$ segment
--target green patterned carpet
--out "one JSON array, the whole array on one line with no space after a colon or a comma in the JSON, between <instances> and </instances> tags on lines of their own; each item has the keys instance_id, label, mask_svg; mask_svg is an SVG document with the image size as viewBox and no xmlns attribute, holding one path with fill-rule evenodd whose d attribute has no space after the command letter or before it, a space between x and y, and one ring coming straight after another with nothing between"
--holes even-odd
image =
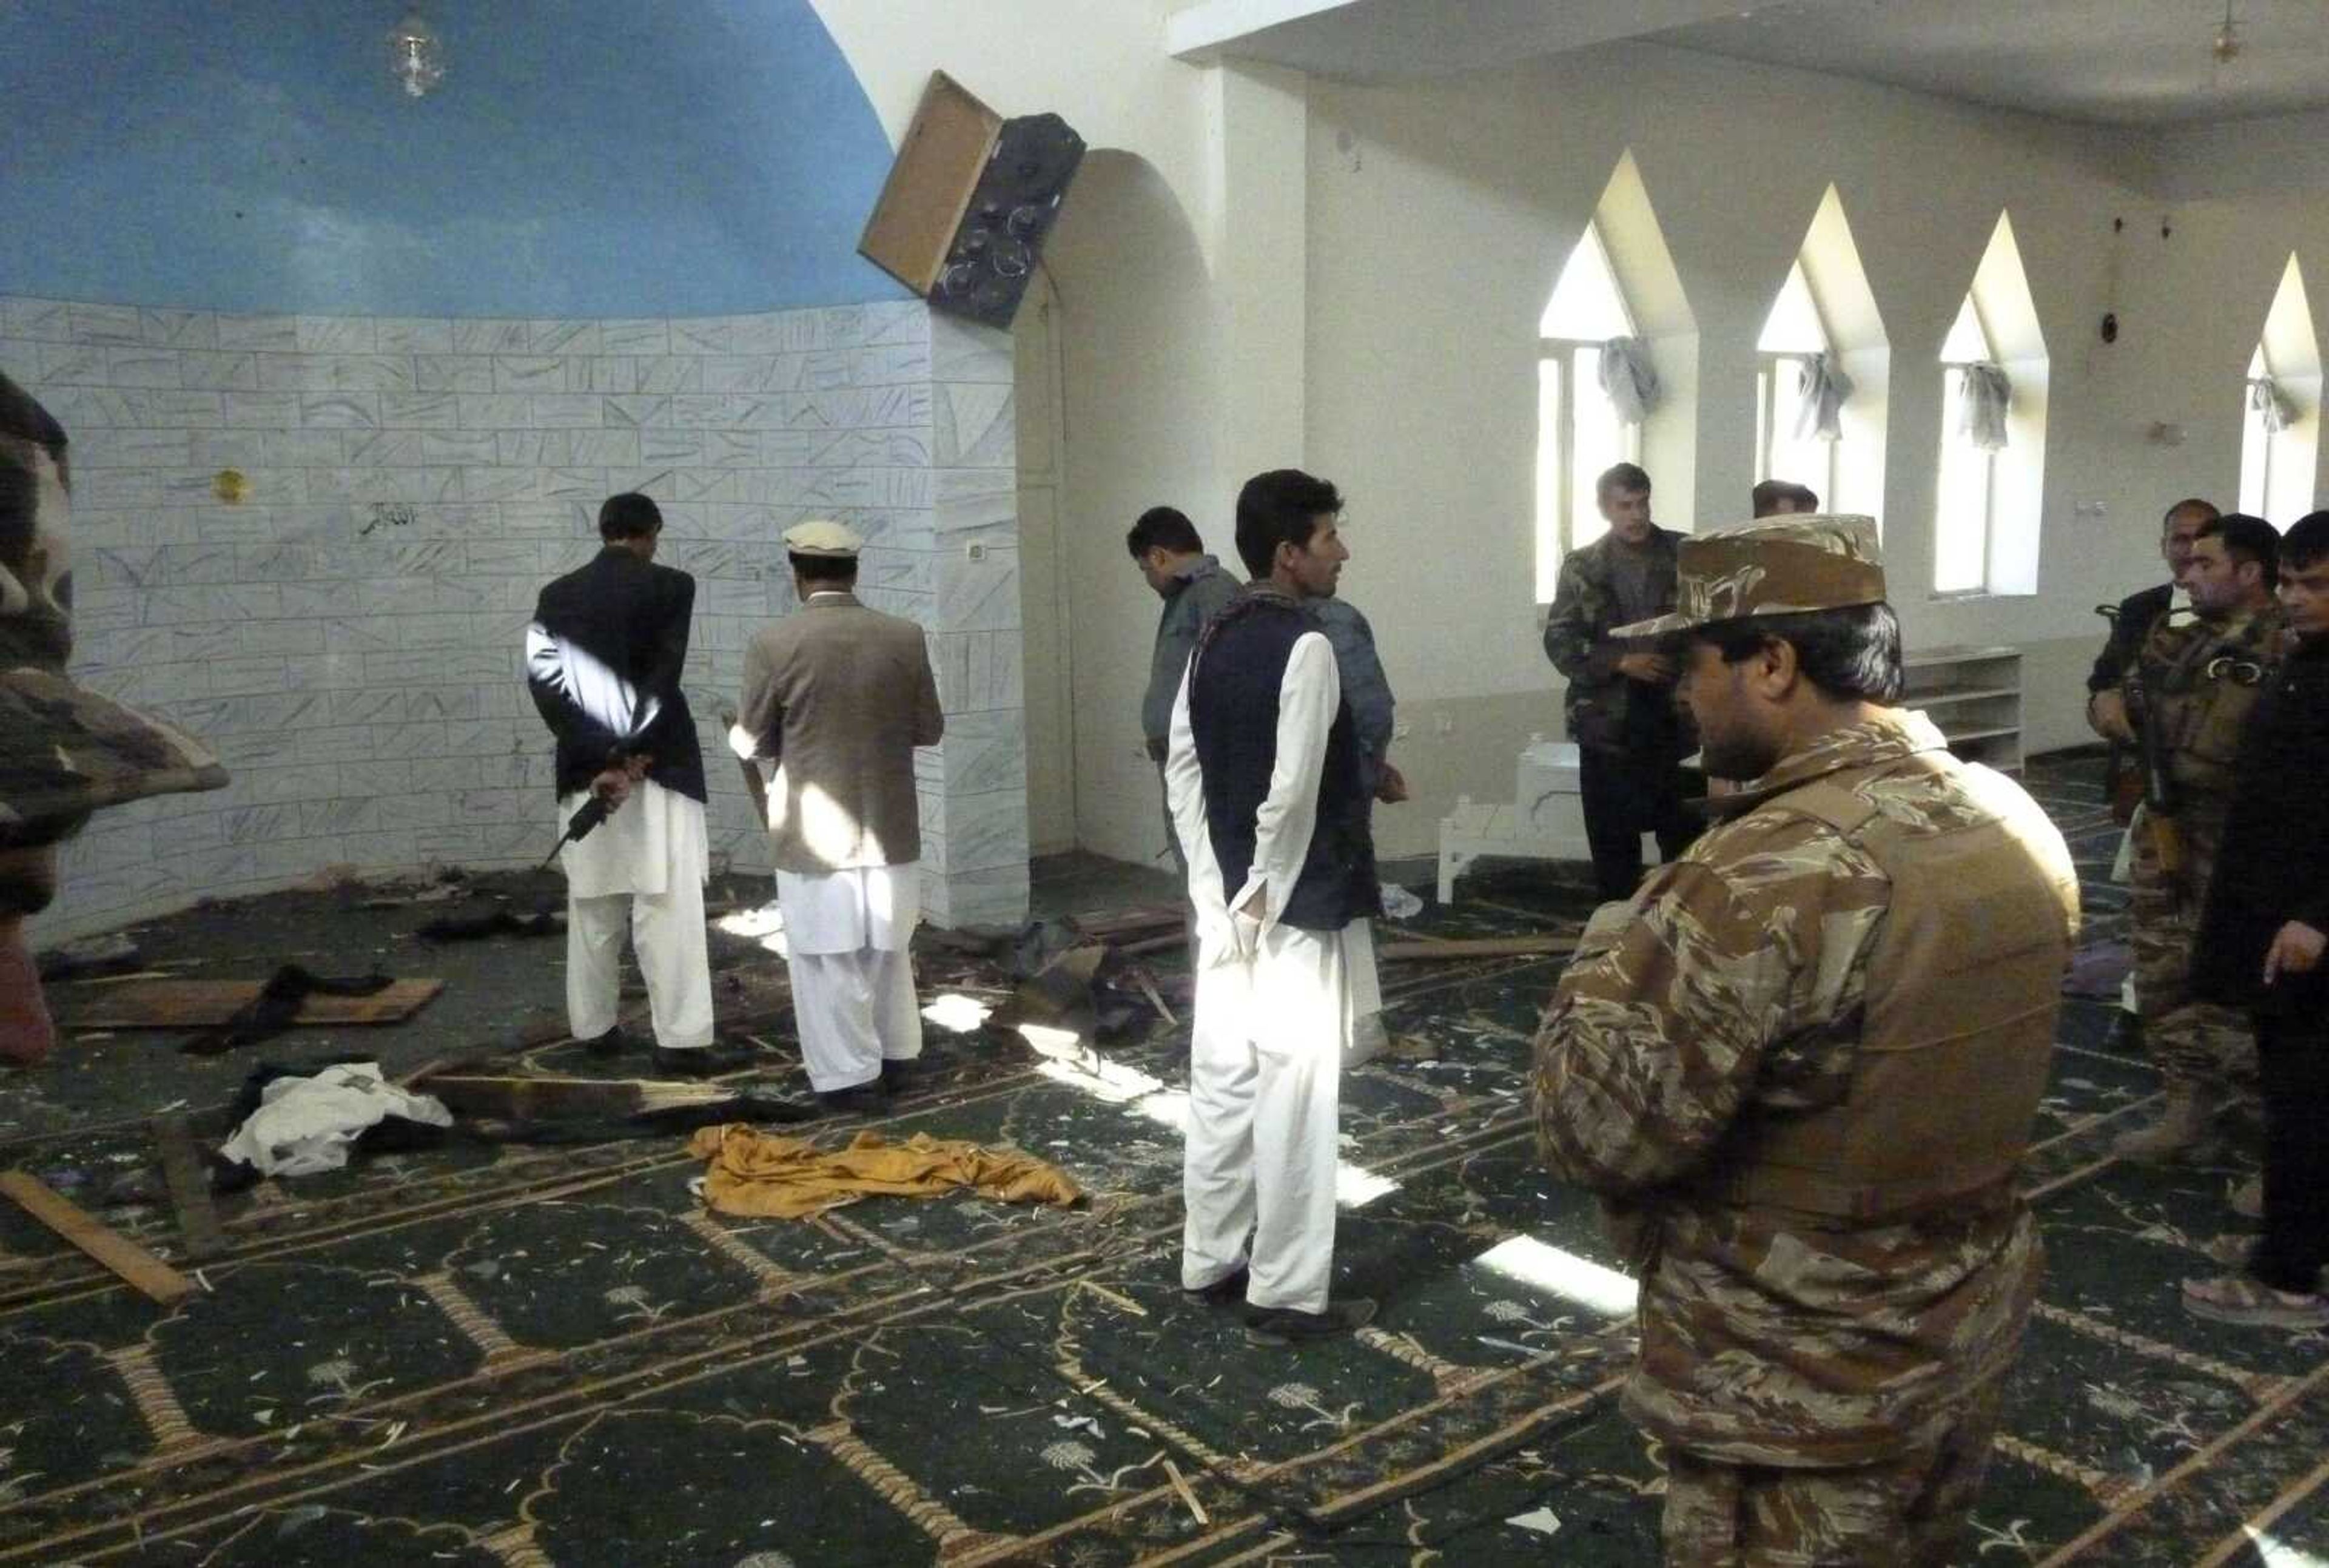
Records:
<instances>
[{"instance_id":1,"label":"green patterned carpet","mask_svg":"<svg viewBox=\"0 0 2329 1568\"><path fill-rule=\"evenodd\" d=\"M1383 1316L1358 1338L1293 1349L1252 1344L1228 1316L1185 1305L1176 1289L1181 1032L1053 1060L985 1035L931 1034L936 1072L882 1129L1016 1145L1068 1167L1093 1199L1068 1214L958 1198L870 1201L811 1222L730 1222L702 1212L680 1138L534 1149L453 1144L224 1201L230 1252L176 1308L159 1309L0 1206L0 1563L741 1564L1655 1563L1659 1465L1611 1403L1629 1351L1626 1324L1593 1306L1611 1260L1589 1202L1533 1167L1524 1106L1526 1039L1558 969L1551 959L1490 959L1390 970L1390 1027L1408 1049L1346 1079L1337 1289L1381 1297ZM2322 1337L2228 1328L2186 1318L2173 1289L2235 1225L2221 1198L2236 1166L2154 1172L2110 1163L2108 1138L2153 1103L2155 1075L2109 1044L2109 1009L2073 1000L2029 1182L2041 1201L2053 1266L1966 1562L2329 1563L2329 1395ZM1582 916L1581 890L1535 867L1486 872L1410 928L1440 936L1514 932ZM2037 784L2088 870L2092 940L2117 937L2124 897L2103 883L2113 838L2083 770L2040 769ZM134 1170L145 1147L133 1126L0 1147L0 1164ZM127 1204L105 1217L168 1254L175 1235L165 1208ZM936 953L924 959L925 995L997 979ZM586 1070L569 1045L526 1053L541 1071ZM788 1049L788 1025L754 1028Z\"/></svg>"}]
</instances>

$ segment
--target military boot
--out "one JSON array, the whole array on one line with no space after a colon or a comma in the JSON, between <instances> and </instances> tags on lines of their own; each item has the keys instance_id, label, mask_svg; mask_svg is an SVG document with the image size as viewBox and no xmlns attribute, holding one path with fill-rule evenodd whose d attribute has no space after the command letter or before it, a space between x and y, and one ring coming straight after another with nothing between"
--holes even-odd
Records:
<instances>
[{"instance_id":1,"label":"military boot","mask_svg":"<svg viewBox=\"0 0 2329 1568\"><path fill-rule=\"evenodd\" d=\"M2170 1163L2195 1149L2209 1138L2214 1106L2198 1085L2171 1083L2166 1089L2164 1108L2157 1121L2121 1136L2112 1144L2112 1152L2120 1158L2147 1163Z\"/></svg>"}]
</instances>

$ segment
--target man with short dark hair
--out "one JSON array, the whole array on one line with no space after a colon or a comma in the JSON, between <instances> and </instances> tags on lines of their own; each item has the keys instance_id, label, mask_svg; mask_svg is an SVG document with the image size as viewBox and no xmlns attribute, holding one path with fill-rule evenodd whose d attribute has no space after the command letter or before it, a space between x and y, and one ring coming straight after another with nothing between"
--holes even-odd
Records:
<instances>
[{"instance_id":1,"label":"man with short dark hair","mask_svg":"<svg viewBox=\"0 0 2329 1568\"><path fill-rule=\"evenodd\" d=\"M2015 1176L2050 1072L2061 978L2077 921L2077 875L2060 836L2013 780L1956 758L1925 715L1900 710L1900 643L1870 517L1787 517L1680 542L1676 611L1617 636L1687 635L1683 693L1696 718L1708 773L1743 786L1710 802L1717 824L1587 927L1537 1037L1535 1105L1542 1149L1554 1172L1600 1195L1640 1273L1640 1355L1623 1403L1665 1453L1664 1561L1677 1568L1767 1563L1947 1563L1975 1496L2040 1269L2040 1237Z\"/></svg>"},{"instance_id":2,"label":"man with short dark hair","mask_svg":"<svg viewBox=\"0 0 2329 1568\"><path fill-rule=\"evenodd\" d=\"M617 1027L620 952L627 922L649 997L655 1072L702 1077L737 1064L732 1055L711 1050L714 1029L702 898L710 866L704 814L706 789L698 736L681 683L690 636L694 582L687 573L654 562L664 524L658 506L645 494L608 496L598 515L603 548L592 561L542 589L526 638L528 685L534 704L556 740L555 782L561 827L591 798L609 811L604 822L560 851L569 891L567 996L570 1030L593 1054L614 1055L627 1044Z\"/></svg>"},{"instance_id":3,"label":"man with short dark hair","mask_svg":"<svg viewBox=\"0 0 2329 1568\"><path fill-rule=\"evenodd\" d=\"M1626 898L1642 875L1641 834L1655 832L1663 857L1671 860L1688 844L1699 826L1686 806L1682 760L1692 751L1688 732L1673 702L1676 662L1650 643L1628 644L1610 635L1614 627L1661 615L1673 607L1677 534L1658 528L1652 518L1650 477L1634 463L1618 463L1598 477L1596 498L1609 532L1564 557L1542 638L1547 656L1568 682L1563 703L1569 738L1580 747L1580 799L1600 900Z\"/></svg>"},{"instance_id":4,"label":"man with short dark hair","mask_svg":"<svg viewBox=\"0 0 2329 1568\"><path fill-rule=\"evenodd\" d=\"M1348 553L1337 533L1341 497L1332 484L1292 468L1258 475L1242 488L1237 506L1237 548L1254 581L1206 629L1176 698L1165 775L1197 917L1199 952L1184 1160L1183 1289L1219 1305L1243 1299L1249 1329L1271 1342L1348 1331L1372 1318L1372 1300L1331 1299L1340 1066L1358 1015L1380 1009L1369 920L1381 907L1357 738L1330 643L1302 606L1330 594Z\"/></svg>"},{"instance_id":5,"label":"man with short dark hair","mask_svg":"<svg viewBox=\"0 0 2329 1568\"><path fill-rule=\"evenodd\" d=\"M2253 1031L2239 1011L2196 999L2188 987L2192 936L2217 855L2233 789L2242 731L2284 653L2285 624L2275 600L2278 534L2264 519L2235 514L2207 520L2197 528L2180 579L2192 608L2156 618L2121 678L2134 711L2164 764L2168 810L2148 799L2135 826L2131 855L2130 941L2143 1043L2162 1074L2164 1102L2154 1121L2119 1136L2112 1148L2121 1158L2171 1161L2205 1147L2215 1116L2247 1091L2257 1073Z\"/></svg>"},{"instance_id":6,"label":"man with short dark hair","mask_svg":"<svg viewBox=\"0 0 2329 1568\"><path fill-rule=\"evenodd\" d=\"M1153 644L1150 675L1142 702L1141 724L1147 754L1162 771L1168 742L1174 701L1202 628L1239 593L1239 582L1204 548L1199 532L1183 512L1165 505L1146 510L1127 533L1127 548L1148 585L1164 601ZM1167 808L1166 843L1180 875L1187 874Z\"/></svg>"},{"instance_id":7,"label":"man with short dark hair","mask_svg":"<svg viewBox=\"0 0 2329 1568\"><path fill-rule=\"evenodd\" d=\"M2315 512L2293 524L2279 543L2278 595L2293 642L2244 731L2215 869L2194 943L2190 984L2200 998L2248 1010L2255 1030L2266 1127L2261 1204L2263 1232L2242 1273L2185 1283L2183 1303L2194 1314L2232 1323L2319 1329L2329 1326L2329 1298L2321 1291L2321 1270L2329 1256L2329 815L2322 806L2323 780L2329 778L2329 512Z\"/></svg>"},{"instance_id":8,"label":"man with short dark hair","mask_svg":"<svg viewBox=\"0 0 2329 1568\"><path fill-rule=\"evenodd\" d=\"M861 1112L879 1110L922 1051L922 1035L909 948L920 912L919 826L913 751L942 740L943 720L925 637L919 625L865 607L853 595L862 541L838 522L812 519L784 535L801 608L755 636L746 650L739 716L730 741L740 756L778 763L766 795L798 1035L811 1087L830 1110Z\"/></svg>"},{"instance_id":9,"label":"man with short dark hair","mask_svg":"<svg viewBox=\"0 0 2329 1568\"><path fill-rule=\"evenodd\" d=\"M1750 497L1753 519L1759 520L1770 516L1816 513L1819 508L1817 494L1806 486L1774 478L1760 481L1752 487Z\"/></svg>"},{"instance_id":10,"label":"man with short dark hair","mask_svg":"<svg viewBox=\"0 0 2329 1568\"><path fill-rule=\"evenodd\" d=\"M2131 746L2136 739L2123 692L2126 672L2154 622L2170 610L2201 527L2221 515L2215 505L2196 496L2176 502L2163 515L2160 553L2171 573L2171 581L2127 596L2117 608L2111 623L2112 628L2089 675L2088 721L2103 739Z\"/></svg>"}]
</instances>

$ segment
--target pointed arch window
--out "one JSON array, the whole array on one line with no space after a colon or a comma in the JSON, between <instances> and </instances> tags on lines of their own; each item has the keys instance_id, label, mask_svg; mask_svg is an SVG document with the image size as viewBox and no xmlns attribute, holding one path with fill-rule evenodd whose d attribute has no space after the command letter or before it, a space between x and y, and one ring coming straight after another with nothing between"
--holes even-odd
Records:
<instances>
[{"instance_id":1,"label":"pointed arch window","mask_svg":"<svg viewBox=\"0 0 2329 1568\"><path fill-rule=\"evenodd\" d=\"M1849 388L1838 392L1834 343L1799 257L1792 264L1759 338L1757 478L1777 478L1809 486L1830 505L1838 493L1839 446L1832 407L1823 418L1822 400L1839 402Z\"/></svg>"},{"instance_id":2,"label":"pointed arch window","mask_svg":"<svg viewBox=\"0 0 2329 1568\"><path fill-rule=\"evenodd\" d=\"M1560 562L1566 553L1599 537L1607 526L1599 513L1594 483L1614 463L1639 460L1642 437L1639 408L1625 409L1606 387L1605 357L1616 339L1639 346L1636 318L1620 286L1597 222L1590 222L1562 269L1540 322L1538 446L1535 490L1537 602L1549 604L1555 593ZM1625 367L1609 365L1612 375Z\"/></svg>"},{"instance_id":3,"label":"pointed arch window","mask_svg":"<svg viewBox=\"0 0 2329 1568\"><path fill-rule=\"evenodd\" d=\"M1936 591L1943 594L1977 591L1986 587L1989 543L1996 508L1996 446L1985 444L1974 430L1968 397L1968 376L1996 365L1996 354L1973 296L1966 295L1942 348L1944 425L1937 482Z\"/></svg>"},{"instance_id":4,"label":"pointed arch window","mask_svg":"<svg viewBox=\"0 0 2329 1568\"><path fill-rule=\"evenodd\" d=\"M2009 216L2002 213L1938 354L1942 417L1937 458L1933 590L1938 595L2028 595L2037 589L2051 364Z\"/></svg>"},{"instance_id":5,"label":"pointed arch window","mask_svg":"<svg viewBox=\"0 0 2329 1568\"><path fill-rule=\"evenodd\" d=\"M2247 370L2243 390L2239 509L2285 524L2314 509L2323 382L2322 364L2300 268L2291 256Z\"/></svg>"}]
</instances>

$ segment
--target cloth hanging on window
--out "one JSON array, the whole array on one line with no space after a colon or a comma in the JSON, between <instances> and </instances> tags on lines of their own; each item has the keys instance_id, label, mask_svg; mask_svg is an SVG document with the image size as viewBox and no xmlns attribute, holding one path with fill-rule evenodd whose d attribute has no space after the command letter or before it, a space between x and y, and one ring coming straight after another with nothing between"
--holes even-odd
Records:
<instances>
[{"instance_id":1,"label":"cloth hanging on window","mask_svg":"<svg viewBox=\"0 0 2329 1568\"><path fill-rule=\"evenodd\" d=\"M1850 376L1833 364L1825 354L1818 354L1803 360L1799 381L1799 401L1795 439L1815 439L1834 442L1841 439L1840 411L1855 388Z\"/></svg>"},{"instance_id":2,"label":"cloth hanging on window","mask_svg":"<svg viewBox=\"0 0 2329 1568\"><path fill-rule=\"evenodd\" d=\"M2007 419L2011 402L2011 384L2003 369L1995 364L1984 362L1962 366L1957 430L1979 450L1999 451L2008 445Z\"/></svg>"},{"instance_id":3,"label":"cloth hanging on window","mask_svg":"<svg viewBox=\"0 0 2329 1568\"><path fill-rule=\"evenodd\" d=\"M1662 401L1662 385L1648 354L1647 344L1638 337L1618 336L1608 339L1602 345L1598 373L1600 388L1610 402L1621 425L1640 426Z\"/></svg>"},{"instance_id":4,"label":"cloth hanging on window","mask_svg":"<svg viewBox=\"0 0 2329 1568\"><path fill-rule=\"evenodd\" d=\"M2249 406L2259 417L2259 423L2268 434L2277 434L2294 422L2296 411L2292 403L2272 377L2266 375L2250 381L2249 391Z\"/></svg>"}]
</instances>

